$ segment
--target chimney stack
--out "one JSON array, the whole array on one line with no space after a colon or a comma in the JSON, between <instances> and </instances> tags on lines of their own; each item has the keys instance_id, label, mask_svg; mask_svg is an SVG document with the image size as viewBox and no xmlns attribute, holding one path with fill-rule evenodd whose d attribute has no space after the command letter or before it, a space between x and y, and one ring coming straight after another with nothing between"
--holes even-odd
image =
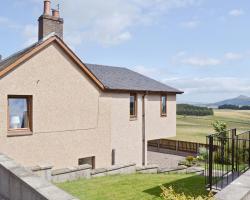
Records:
<instances>
[{"instance_id":1,"label":"chimney stack","mask_svg":"<svg viewBox=\"0 0 250 200\"><path fill-rule=\"evenodd\" d=\"M40 16L38 20L39 24L38 37L39 40L41 40L47 36L52 33L54 33L59 37L62 39L63 39L63 27L64 21L61 17L60 19L59 7L58 9L53 9L51 14L51 4L50 0L44 0L44 10L43 15Z\"/></svg>"}]
</instances>

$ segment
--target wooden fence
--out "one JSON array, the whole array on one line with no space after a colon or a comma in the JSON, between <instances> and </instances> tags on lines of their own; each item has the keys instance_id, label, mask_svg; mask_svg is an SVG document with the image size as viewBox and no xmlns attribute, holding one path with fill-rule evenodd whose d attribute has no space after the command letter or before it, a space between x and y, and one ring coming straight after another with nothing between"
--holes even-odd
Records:
<instances>
[{"instance_id":1,"label":"wooden fence","mask_svg":"<svg viewBox=\"0 0 250 200\"><path fill-rule=\"evenodd\" d=\"M206 148L208 147L208 145L200 143L189 142L183 141L174 140L164 139L160 139L158 140L154 140L148 141L148 147L155 147L159 149L175 150L175 151L179 152L183 152L196 154L199 152L199 148L203 147Z\"/></svg>"}]
</instances>

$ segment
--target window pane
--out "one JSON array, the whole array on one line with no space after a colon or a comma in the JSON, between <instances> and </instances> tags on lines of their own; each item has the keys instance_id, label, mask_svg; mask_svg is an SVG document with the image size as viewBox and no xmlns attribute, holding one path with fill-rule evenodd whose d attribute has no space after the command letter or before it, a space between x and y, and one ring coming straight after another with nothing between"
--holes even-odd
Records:
<instances>
[{"instance_id":1,"label":"window pane","mask_svg":"<svg viewBox=\"0 0 250 200\"><path fill-rule=\"evenodd\" d=\"M9 104L9 125L11 129L29 128L29 124L28 107L28 100L25 98L9 98L8 102Z\"/></svg>"},{"instance_id":2,"label":"window pane","mask_svg":"<svg viewBox=\"0 0 250 200\"><path fill-rule=\"evenodd\" d=\"M135 115L135 96L130 96L130 115L133 116Z\"/></svg>"},{"instance_id":3,"label":"window pane","mask_svg":"<svg viewBox=\"0 0 250 200\"><path fill-rule=\"evenodd\" d=\"M166 96L162 96L162 114L166 114Z\"/></svg>"},{"instance_id":4,"label":"window pane","mask_svg":"<svg viewBox=\"0 0 250 200\"><path fill-rule=\"evenodd\" d=\"M136 96L136 94L131 94L130 97L130 116L132 117L136 117L137 114L136 111L137 102L135 101L137 101Z\"/></svg>"}]
</instances>

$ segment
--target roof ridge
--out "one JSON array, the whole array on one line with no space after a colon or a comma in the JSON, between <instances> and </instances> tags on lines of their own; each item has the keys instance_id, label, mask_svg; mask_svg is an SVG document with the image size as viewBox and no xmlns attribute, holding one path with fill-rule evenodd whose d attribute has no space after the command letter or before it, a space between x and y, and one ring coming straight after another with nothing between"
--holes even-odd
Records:
<instances>
[{"instance_id":1,"label":"roof ridge","mask_svg":"<svg viewBox=\"0 0 250 200\"><path fill-rule=\"evenodd\" d=\"M44 42L50 38L56 35L54 33L50 33L52 34L49 34L44 38L38 41L33 43L26 47L12 54L11 54L5 58L0 61L0 65L9 59L13 57L17 56L17 55L22 53L29 49L34 47Z\"/></svg>"},{"instance_id":2,"label":"roof ridge","mask_svg":"<svg viewBox=\"0 0 250 200\"><path fill-rule=\"evenodd\" d=\"M34 46L35 46L35 44L39 43L37 42L35 43L34 43L30 45L29 46L22 49L12 54L11 54L5 58L0 61L0 66L1 64L2 63L15 56L25 51Z\"/></svg>"},{"instance_id":3,"label":"roof ridge","mask_svg":"<svg viewBox=\"0 0 250 200\"><path fill-rule=\"evenodd\" d=\"M117 68L126 69L130 69L127 67L117 66L109 65L99 64L87 63L83 63L87 65L92 65L100 67L108 67Z\"/></svg>"}]
</instances>

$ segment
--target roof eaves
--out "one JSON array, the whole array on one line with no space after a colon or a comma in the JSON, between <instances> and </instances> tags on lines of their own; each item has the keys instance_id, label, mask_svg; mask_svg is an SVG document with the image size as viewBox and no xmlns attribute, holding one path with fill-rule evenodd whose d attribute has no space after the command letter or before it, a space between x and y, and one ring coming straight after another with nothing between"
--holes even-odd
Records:
<instances>
[{"instance_id":1,"label":"roof eaves","mask_svg":"<svg viewBox=\"0 0 250 200\"><path fill-rule=\"evenodd\" d=\"M110 92L134 92L139 93L154 94L164 94L162 93L170 94L182 94L185 92L177 90L175 91L162 91L158 90L160 91L154 90L144 90L128 89L118 89L105 87L105 91Z\"/></svg>"}]
</instances>

